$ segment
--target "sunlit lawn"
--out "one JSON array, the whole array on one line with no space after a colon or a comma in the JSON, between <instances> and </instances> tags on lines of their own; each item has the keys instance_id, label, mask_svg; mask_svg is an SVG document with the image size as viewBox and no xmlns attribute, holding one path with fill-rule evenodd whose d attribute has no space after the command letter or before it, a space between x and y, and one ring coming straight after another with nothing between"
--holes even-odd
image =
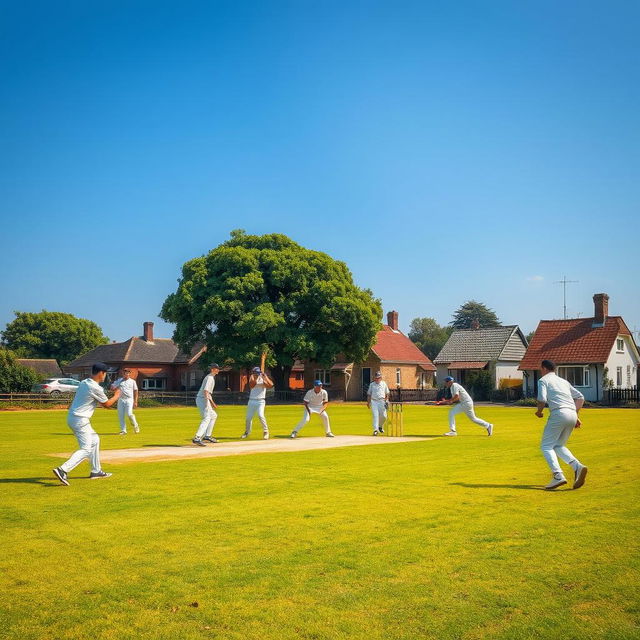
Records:
<instances>
[{"instance_id":1,"label":"sunlit lawn","mask_svg":"<svg viewBox=\"0 0 640 640\"><path fill-rule=\"evenodd\" d=\"M61 487L50 472L61 461L46 454L73 450L76 446L62 411L0 412L0 489L2 493L0 637L13 639L248 638L257 639L324 638L471 638L638 638L638 529L640 410L584 410L584 428L575 432L568 446L591 469L583 490L540 491L550 476L537 446L543 423L533 416L533 409L478 407L477 414L496 424L494 438L459 415L459 436L394 445L105 466L114 477L90 482L86 462L71 473L71 487ZM139 409L142 434L119 438L115 411L97 410L94 422L104 449L188 444L199 421L196 409ZM405 414L405 435L440 436L447 428L445 408L408 405ZM369 416L363 405L331 405L330 412L335 434L370 433ZM286 436L300 417L300 407L267 407L272 436ZM243 407L222 407L215 435L236 440L243 431ZM323 435L320 421L314 416L301 435ZM262 436L256 421L253 438Z\"/></svg>"}]
</instances>

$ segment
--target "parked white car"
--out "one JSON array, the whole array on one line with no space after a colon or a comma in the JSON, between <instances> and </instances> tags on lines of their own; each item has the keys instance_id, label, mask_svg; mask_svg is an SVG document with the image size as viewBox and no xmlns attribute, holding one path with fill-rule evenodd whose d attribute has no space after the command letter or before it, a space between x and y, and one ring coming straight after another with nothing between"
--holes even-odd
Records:
<instances>
[{"instance_id":1,"label":"parked white car","mask_svg":"<svg viewBox=\"0 0 640 640\"><path fill-rule=\"evenodd\" d=\"M59 395L63 393L76 393L80 381L70 378L48 378L41 383L36 385L32 388L32 392L37 393L45 393L53 395Z\"/></svg>"}]
</instances>

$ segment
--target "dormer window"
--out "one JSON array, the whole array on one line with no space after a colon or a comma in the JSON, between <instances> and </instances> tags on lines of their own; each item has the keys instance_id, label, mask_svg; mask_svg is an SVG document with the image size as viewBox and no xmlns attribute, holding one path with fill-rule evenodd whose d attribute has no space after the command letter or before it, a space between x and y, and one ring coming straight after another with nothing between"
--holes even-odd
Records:
<instances>
[{"instance_id":1,"label":"dormer window","mask_svg":"<svg viewBox=\"0 0 640 640\"><path fill-rule=\"evenodd\" d=\"M624 339L617 338L617 352L622 353L620 352L624 352Z\"/></svg>"}]
</instances>

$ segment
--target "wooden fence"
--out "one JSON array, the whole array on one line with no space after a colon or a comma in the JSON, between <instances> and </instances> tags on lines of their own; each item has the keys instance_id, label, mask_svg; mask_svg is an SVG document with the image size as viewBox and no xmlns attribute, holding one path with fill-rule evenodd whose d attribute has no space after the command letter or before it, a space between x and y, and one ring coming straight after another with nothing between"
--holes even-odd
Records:
<instances>
[{"instance_id":1,"label":"wooden fence","mask_svg":"<svg viewBox=\"0 0 640 640\"><path fill-rule=\"evenodd\" d=\"M625 389L617 388L606 389L603 394L603 404L610 406L623 405L629 403L640 403L640 389L637 387L633 387Z\"/></svg>"}]
</instances>

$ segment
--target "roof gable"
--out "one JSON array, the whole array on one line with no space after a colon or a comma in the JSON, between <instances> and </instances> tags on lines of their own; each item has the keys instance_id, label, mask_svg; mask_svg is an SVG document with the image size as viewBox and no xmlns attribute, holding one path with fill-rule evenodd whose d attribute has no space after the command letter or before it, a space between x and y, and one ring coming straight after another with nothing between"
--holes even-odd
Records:
<instances>
[{"instance_id":1,"label":"roof gable","mask_svg":"<svg viewBox=\"0 0 640 640\"><path fill-rule=\"evenodd\" d=\"M498 360L513 336L517 337L523 341L523 348L525 344L524 337L516 325L474 329L464 329L454 331L434 360L435 364L445 364L456 361L471 362Z\"/></svg>"},{"instance_id":2,"label":"roof gable","mask_svg":"<svg viewBox=\"0 0 640 640\"><path fill-rule=\"evenodd\" d=\"M15 361L37 373L46 377L61 377L63 373L55 359L43 359L19 358Z\"/></svg>"},{"instance_id":3,"label":"roof gable","mask_svg":"<svg viewBox=\"0 0 640 640\"><path fill-rule=\"evenodd\" d=\"M435 367L429 358L406 336L401 331L392 329L389 325L383 325L382 330L378 331L376 338L376 342L372 348L372 352L383 362L419 364L428 370L435 370Z\"/></svg>"},{"instance_id":4,"label":"roof gable","mask_svg":"<svg viewBox=\"0 0 640 640\"><path fill-rule=\"evenodd\" d=\"M608 316L603 326L593 327L594 318L586 318L559 320L544 320L540 322L519 368L530 370L538 369L543 359L549 359L559 364L603 364L607 361L617 335L632 335L621 317L617 316Z\"/></svg>"}]
</instances>

